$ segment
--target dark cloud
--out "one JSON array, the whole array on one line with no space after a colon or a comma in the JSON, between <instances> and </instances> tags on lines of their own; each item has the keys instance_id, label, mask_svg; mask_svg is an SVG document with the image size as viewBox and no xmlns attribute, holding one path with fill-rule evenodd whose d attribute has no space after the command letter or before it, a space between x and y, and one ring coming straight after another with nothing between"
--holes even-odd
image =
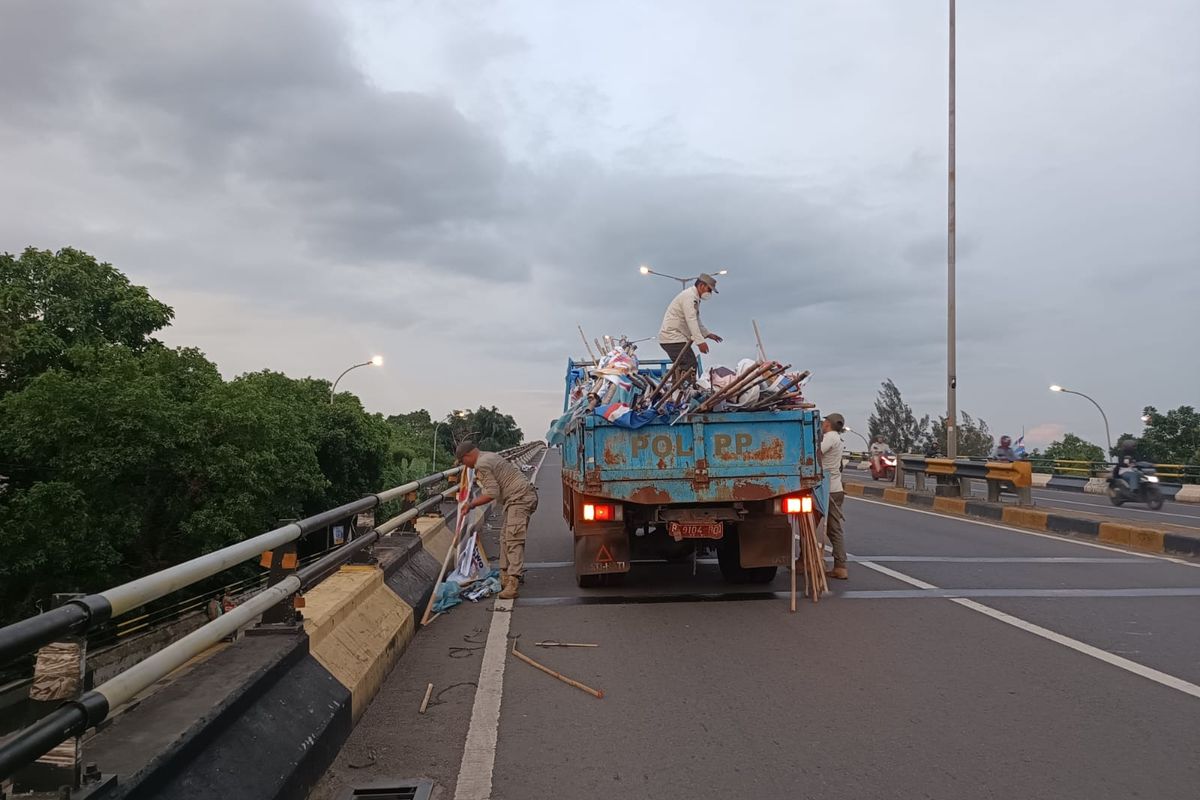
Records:
<instances>
[{"instance_id":1,"label":"dark cloud","mask_svg":"<svg viewBox=\"0 0 1200 800\"><path fill-rule=\"evenodd\" d=\"M348 320L395 335L395 345L453 349L489 366L513 387L544 380L581 347L576 330L652 337L675 285L636 273L639 263L681 276L728 268L720 297L704 306L705 320L729 339L719 356L733 360L752 351L749 319L759 319L773 352L818 372L832 403L865 411L880 379L891 375L920 402L938 403L945 366L944 62L921 53L907 72L905 58L933 19L881 9L889 34L860 30L875 50L861 58L835 40L797 45L837 57L815 72L781 58L781 73L803 81L802 119L788 116L795 88L770 73L737 72L761 54L747 51L692 75L673 60L671 41L630 61L615 47L602 60L613 83L651 82L670 89L652 104L630 107L595 83L570 76L574 54L556 50L540 15L512 34L504 8L419 5L394 11L408 30L395 49L414 49L429 32L408 23L410 11L439 38L420 51L447 74L422 86L365 75L341 6L316 0L81 2L8 1L0 33L0 167L12 189L0 199L0 249L74 244L92 249L151 285L206 293L206 313L221 292L332 327ZM959 336L964 408L1016 416L1013 392L1040 391L1044 373L1060 383L1102 374L1111 348L1089 339L1131 305L1155 309L1161 344L1153 360L1127 352L1132 386L1169 385L1173 402L1194 401L1196 375L1174 369L1196 296L1198 147L1180 145L1196 127L1197 49L1168 36L1151 51L1114 49L1144 46L1121 32L1127 9L1118 3L1086 16L1052 7L1045 25L1029 30L1026 11L997 6L965 12L960 144ZM1196 12L1173 7L1161 16L1135 14L1146 35L1188 27ZM793 125L810 151L776 167L768 142ZM721 36L719 11L695 18L694 41ZM1044 81L1036 65L1045 52L1063 53L1056 81ZM732 23L747 44L773 35L740 17ZM708 154L694 141L712 128L732 147ZM621 44L623 34L615 14L595 37ZM838 32L836 5L805 13ZM653 3L637 11L645 25L664 22ZM548 48L553 54L527 74L518 65ZM1066 341L1080 342L1078 355L1054 361ZM1135 408L1145 400L1128 389L1121 402ZM1087 35L1079 41L1061 34L1079 24Z\"/></svg>"}]
</instances>

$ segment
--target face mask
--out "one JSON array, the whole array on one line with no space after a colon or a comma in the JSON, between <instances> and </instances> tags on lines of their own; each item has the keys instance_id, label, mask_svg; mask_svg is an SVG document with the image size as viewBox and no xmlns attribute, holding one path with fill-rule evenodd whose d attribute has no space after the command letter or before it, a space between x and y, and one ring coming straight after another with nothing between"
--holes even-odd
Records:
<instances>
[{"instance_id":1,"label":"face mask","mask_svg":"<svg viewBox=\"0 0 1200 800\"><path fill-rule=\"evenodd\" d=\"M701 303L702 302L707 301L711 295L711 293L705 293L700 296Z\"/></svg>"}]
</instances>

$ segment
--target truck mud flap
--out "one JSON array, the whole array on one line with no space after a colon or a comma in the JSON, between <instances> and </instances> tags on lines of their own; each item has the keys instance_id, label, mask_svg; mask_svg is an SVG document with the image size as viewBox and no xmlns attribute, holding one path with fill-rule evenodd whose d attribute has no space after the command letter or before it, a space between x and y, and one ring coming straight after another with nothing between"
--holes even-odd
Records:
<instances>
[{"instance_id":1,"label":"truck mud flap","mask_svg":"<svg viewBox=\"0 0 1200 800\"><path fill-rule=\"evenodd\" d=\"M629 535L622 526L611 528L590 527L585 531L577 531L575 537L575 570L577 575L587 575L617 573L624 573L630 571L630 546Z\"/></svg>"},{"instance_id":2,"label":"truck mud flap","mask_svg":"<svg viewBox=\"0 0 1200 800\"><path fill-rule=\"evenodd\" d=\"M747 568L775 566L787 566L790 555L790 527L787 516L782 515L749 516L738 524L741 566Z\"/></svg>"}]
</instances>

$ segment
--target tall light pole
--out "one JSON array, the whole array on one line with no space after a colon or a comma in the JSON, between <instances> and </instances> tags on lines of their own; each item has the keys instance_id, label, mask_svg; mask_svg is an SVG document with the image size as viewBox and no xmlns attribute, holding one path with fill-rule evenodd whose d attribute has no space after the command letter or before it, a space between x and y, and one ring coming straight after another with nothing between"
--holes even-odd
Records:
<instances>
[{"instance_id":1,"label":"tall light pole","mask_svg":"<svg viewBox=\"0 0 1200 800\"><path fill-rule=\"evenodd\" d=\"M638 269L642 275L655 275L675 280L680 282L682 287L685 288L699 278L699 276L695 276L684 278L655 271L647 266L643 265ZM721 270L712 274L714 277L728 274L728 270Z\"/></svg>"},{"instance_id":2,"label":"tall light pole","mask_svg":"<svg viewBox=\"0 0 1200 800\"><path fill-rule=\"evenodd\" d=\"M334 382L330 391L330 404L333 404L337 386L340 381L346 374L355 369L368 366L382 366L384 358L380 355L375 355L369 361L353 365L342 372Z\"/></svg>"},{"instance_id":3,"label":"tall light pole","mask_svg":"<svg viewBox=\"0 0 1200 800\"><path fill-rule=\"evenodd\" d=\"M1100 413L1104 422L1106 434L1106 441L1108 445L1108 450L1106 454L1106 458L1112 454L1112 445L1107 416L1099 404L1091 397L1081 392L1070 390L1058 385L1053 385L1049 387L1052 392L1075 394L1089 400L1097 409Z\"/></svg>"},{"instance_id":4,"label":"tall light pole","mask_svg":"<svg viewBox=\"0 0 1200 800\"><path fill-rule=\"evenodd\" d=\"M956 86L955 63L956 35L956 0L949 0L949 92L948 115L948 184L947 299L947 458L957 458L956 359L956 183L955 104Z\"/></svg>"}]
</instances>

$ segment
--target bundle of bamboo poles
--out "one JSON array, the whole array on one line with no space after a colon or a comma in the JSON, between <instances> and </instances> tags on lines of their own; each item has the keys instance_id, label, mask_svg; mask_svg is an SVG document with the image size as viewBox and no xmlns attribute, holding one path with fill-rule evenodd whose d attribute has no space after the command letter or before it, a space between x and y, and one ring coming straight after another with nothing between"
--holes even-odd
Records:
<instances>
[{"instance_id":1,"label":"bundle of bamboo poles","mask_svg":"<svg viewBox=\"0 0 1200 800\"><path fill-rule=\"evenodd\" d=\"M804 596L811 598L814 603L818 601L821 595L828 592L828 584L824 566L824 554L816 534L816 526L810 514L800 514L798 522L800 560L804 576ZM791 610L796 611L795 572L795 565L793 565L792 600Z\"/></svg>"}]
</instances>

